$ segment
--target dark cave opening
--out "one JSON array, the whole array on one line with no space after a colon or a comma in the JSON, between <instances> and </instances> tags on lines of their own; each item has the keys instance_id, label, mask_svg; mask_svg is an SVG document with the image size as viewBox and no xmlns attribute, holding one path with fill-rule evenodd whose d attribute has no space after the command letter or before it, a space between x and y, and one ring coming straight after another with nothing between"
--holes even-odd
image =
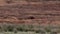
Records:
<instances>
[{"instance_id":1,"label":"dark cave opening","mask_svg":"<svg viewBox=\"0 0 60 34\"><path fill-rule=\"evenodd\" d=\"M29 19L35 19L35 17L31 16L29 17L27 18Z\"/></svg>"}]
</instances>

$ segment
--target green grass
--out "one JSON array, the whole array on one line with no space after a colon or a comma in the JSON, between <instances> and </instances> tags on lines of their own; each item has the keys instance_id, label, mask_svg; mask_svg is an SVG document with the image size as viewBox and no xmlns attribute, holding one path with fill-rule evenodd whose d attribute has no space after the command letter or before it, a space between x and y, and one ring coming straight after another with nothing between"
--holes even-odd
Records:
<instances>
[{"instance_id":1,"label":"green grass","mask_svg":"<svg viewBox=\"0 0 60 34\"><path fill-rule=\"evenodd\" d=\"M29 32L31 31L27 32L20 32L20 31L16 33L12 32L0 32L0 34L56 34L53 32L45 33L41 33ZM60 33L56 33L59 34L60 34Z\"/></svg>"},{"instance_id":2,"label":"green grass","mask_svg":"<svg viewBox=\"0 0 60 34\"><path fill-rule=\"evenodd\" d=\"M38 34L42 33L40 34L44 33L43 34L47 33L51 32L49 33L54 33L54 32L58 33L59 32L60 34L60 25L59 27L57 26L51 26L53 25L49 26L44 26L44 27L39 25L35 26L37 25L27 25L21 24L17 25L13 25L3 24L5 25L1 25L0 28L0 34Z\"/></svg>"},{"instance_id":3,"label":"green grass","mask_svg":"<svg viewBox=\"0 0 60 34\"><path fill-rule=\"evenodd\" d=\"M18 33L10 32L0 32L0 34L38 34L40 33L30 32L16 32Z\"/></svg>"}]
</instances>

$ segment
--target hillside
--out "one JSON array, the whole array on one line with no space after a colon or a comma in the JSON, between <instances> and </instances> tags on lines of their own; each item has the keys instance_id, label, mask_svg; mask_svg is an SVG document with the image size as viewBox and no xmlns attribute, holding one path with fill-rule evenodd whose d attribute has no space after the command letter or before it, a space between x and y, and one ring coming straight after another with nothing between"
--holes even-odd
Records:
<instances>
[{"instance_id":1,"label":"hillside","mask_svg":"<svg viewBox=\"0 0 60 34\"><path fill-rule=\"evenodd\" d=\"M60 25L60 1L45 1L43 2L44 1L38 2L39 1L35 2L33 2L29 1L31 2L23 1L18 2L17 0L17 2L15 1L11 3L7 4L9 3L3 3L3 0L2 3L0 6L0 23L7 23L20 24L37 24L41 25L39 24L44 25L50 24L54 25L52 24L56 25ZM5 2L5 1L4 0L4 2ZM3 5L3 6L2 7L2 5Z\"/></svg>"}]
</instances>

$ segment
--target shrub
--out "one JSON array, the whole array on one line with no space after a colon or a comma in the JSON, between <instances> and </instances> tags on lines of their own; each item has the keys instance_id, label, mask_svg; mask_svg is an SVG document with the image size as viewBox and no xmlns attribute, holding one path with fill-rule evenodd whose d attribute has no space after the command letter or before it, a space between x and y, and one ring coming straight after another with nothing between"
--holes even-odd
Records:
<instances>
[{"instance_id":1,"label":"shrub","mask_svg":"<svg viewBox=\"0 0 60 34\"><path fill-rule=\"evenodd\" d=\"M40 33L40 31L35 31L36 33Z\"/></svg>"},{"instance_id":2,"label":"shrub","mask_svg":"<svg viewBox=\"0 0 60 34\"><path fill-rule=\"evenodd\" d=\"M44 34L46 33L42 30L38 30L34 32Z\"/></svg>"},{"instance_id":3,"label":"shrub","mask_svg":"<svg viewBox=\"0 0 60 34\"><path fill-rule=\"evenodd\" d=\"M57 34L57 32L52 32L49 34Z\"/></svg>"},{"instance_id":4,"label":"shrub","mask_svg":"<svg viewBox=\"0 0 60 34\"><path fill-rule=\"evenodd\" d=\"M25 30L24 25L19 25L17 28L18 31L24 31Z\"/></svg>"},{"instance_id":5,"label":"shrub","mask_svg":"<svg viewBox=\"0 0 60 34\"><path fill-rule=\"evenodd\" d=\"M46 27L45 30L47 32L51 32L51 29L48 27Z\"/></svg>"},{"instance_id":6,"label":"shrub","mask_svg":"<svg viewBox=\"0 0 60 34\"><path fill-rule=\"evenodd\" d=\"M8 26L7 29L9 31L13 31L14 27L12 26Z\"/></svg>"}]
</instances>

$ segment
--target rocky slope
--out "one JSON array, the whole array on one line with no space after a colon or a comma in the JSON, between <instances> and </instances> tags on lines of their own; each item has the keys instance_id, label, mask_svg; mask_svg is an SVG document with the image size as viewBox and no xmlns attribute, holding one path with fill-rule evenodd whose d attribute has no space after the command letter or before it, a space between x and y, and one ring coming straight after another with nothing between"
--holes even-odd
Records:
<instances>
[{"instance_id":1,"label":"rocky slope","mask_svg":"<svg viewBox=\"0 0 60 34\"><path fill-rule=\"evenodd\" d=\"M33 24L37 25L35 24L44 25L50 24L54 25L52 24L57 25L59 24L60 26L60 2L58 1L52 1L38 2L29 2L23 1L25 2L21 1L23 2L18 2L7 4L3 4L3 6L0 6L0 23L7 23L20 24L18 23L23 24Z\"/></svg>"}]
</instances>

